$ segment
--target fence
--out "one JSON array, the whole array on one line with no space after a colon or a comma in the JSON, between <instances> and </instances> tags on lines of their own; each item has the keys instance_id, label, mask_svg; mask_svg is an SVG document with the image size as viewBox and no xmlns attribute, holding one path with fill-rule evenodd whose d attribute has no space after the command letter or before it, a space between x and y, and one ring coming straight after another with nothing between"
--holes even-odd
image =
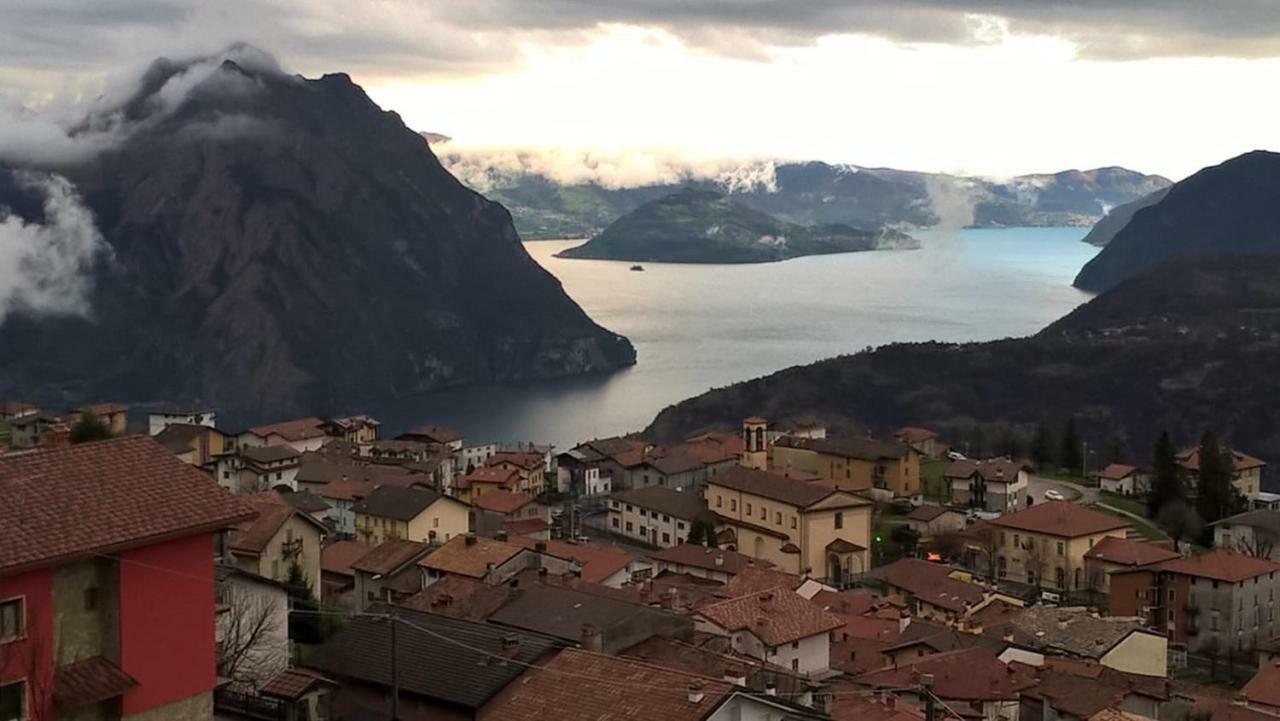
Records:
<instances>
[{"instance_id":1,"label":"fence","mask_svg":"<svg viewBox=\"0 0 1280 721\"><path fill-rule=\"evenodd\" d=\"M264 721L283 721L287 718L285 704L279 700L265 697L254 694L247 694L225 689L216 689L214 693L214 705L218 710Z\"/></svg>"}]
</instances>

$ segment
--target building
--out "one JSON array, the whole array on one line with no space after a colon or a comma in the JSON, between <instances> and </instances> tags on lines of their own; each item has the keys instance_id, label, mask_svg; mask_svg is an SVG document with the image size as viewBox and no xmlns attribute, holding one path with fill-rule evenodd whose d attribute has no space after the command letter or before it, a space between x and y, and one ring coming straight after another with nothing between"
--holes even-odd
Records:
<instances>
[{"instance_id":1,"label":"building","mask_svg":"<svg viewBox=\"0 0 1280 721\"><path fill-rule=\"evenodd\" d=\"M147 436L135 436L0 457L0 484L6 500L0 507L0 700L4 709L22 718L210 719L216 680L214 542L219 531L251 518L253 509L231 497L199 471L177 459Z\"/></svg>"},{"instance_id":2,"label":"building","mask_svg":"<svg viewBox=\"0 0 1280 721\"><path fill-rule=\"evenodd\" d=\"M127 429L127 414L128 406L115 403L97 403L70 408L69 414L73 423L87 413L95 416L105 423L113 436L123 435Z\"/></svg>"},{"instance_id":3,"label":"building","mask_svg":"<svg viewBox=\"0 0 1280 721\"><path fill-rule=\"evenodd\" d=\"M1131 465L1112 463L1101 470L1098 474L1099 485L1103 491L1122 495L1143 495L1149 490L1149 476L1140 469Z\"/></svg>"},{"instance_id":4,"label":"building","mask_svg":"<svg viewBox=\"0 0 1280 721\"><path fill-rule=\"evenodd\" d=\"M829 670L830 656L830 632L845 625L844 619L826 612L791 590L777 588L698 607L694 612L697 631L729 637L731 647L735 652L811 676L821 676Z\"/></svg>"},{"instance_id":5,"label":"building","mask_svg":"<svg viewBox=\"0 0 1280 721\"><path fill-rule=\"evenodd\" d=\"M453 463L452 474L455 476L465 474L485 465L486 461L498 451L497 443L483 443L474 445L464 446L451 454Z\"/></svg>"},{"instance_id":6,"label":"building","mask_svg":"<svg viewBox=\"0 0 1280 721\"><path fill-rule=\"evenodd\" d=\"M237 452L226 452L212 459L212 467L215 479L225 488L233 493L256 493L274 489L298 490L296 478L301 464L301 454L291 446L282 444L271 446L241 446Z\"/></svg>"},{"instance_id":7,"label":"building","mask_svg":"<svg viewBox=\"0 0 1280 721\"><path fill-rule=\"evenodd\" d=\"M356 539L344 539L325 545L321 552L321 583L319 587L321 601L331 607L354 608L355 570L351 567L372 549L366 544Z\"/></svg>"},{"instance_id":8,"label":"building","mask_svg":"<svg viewBox=\"0 0 1280 721\"><path fill-rule=\"evenodd\" d=\"M897 442L909 445L917 451L925 459L940 459L947 448L940 442L938 433L928 429L916 427L903 427L894 432L894 437Z\"/></svg>"},{"instance_id":9,"label":"building","mask_svg":"<svg viewBox=\"0 0 1280 721\"><path fill-rule=\"evenodd\" d=\"M216 411L211 407L203 405L185 405L171 404L160 406L148 411L147 415L148 423L148 435L157 436L164 430L172 425L194 425L212 428L216 427Z\"/></svg>"},{"instance_id":10,"label":"building","mask_svg":"<svg viewBox=\"0 0 1280 721\"><path fill-rule=\"evenodd\" d=\"M549 567L547 556L570 561L569 572L577 575L583 583L600 585L611 588L619 588L643 576L651 575L651 564L637 558L621 548L593 543L568 542L556 540L539 541L523 536L509 536L509 543L537 552L543 557L540 561L540 567Z\"/></svg>"},{"instance_id":11,"label":"building","mask_svg":"<svg viewBox=\"0 0 1280 721\"><path fill-rule=\"evenodd\" d=\"M872 672L854 679L855 683L867 689L894 689L910 702L923 707L925 698L918 689L920 676L930 673L934 680L932 691L950 710L964 718L986 721L1018 721L1020 692L1035 684L1030 676L1016 673L987 648L975 646L906 660L892 668Z\"/></svg>"},{"instance_id":12,"label":"building","mask_svg":"<svg viewBox=\"0 0 1280 721\"><path fill-rule=\"evenodd\" d=\"M223 433L210 425L177 423L166 424L158 433L152 434L156 441L185 462L201 468L214 464L219 456L226 452L230 446L230 439Z\"/></svg>"},{"instance_id":13,"label":"building","mask_svg":"<svg viewBox=\"0 0 1280 721\"><path fill-rule=\"evenodd\" d=\"M539 634L556 639L565 644L576 644L605 653L614 654L655 636L689 640L693 639L695 624L691 619L665 610L614 598L609 595L588 592L582 589L559 587L548 583L520 584L518 594L489 617L490 623Z\"/></svg>"},{"instance_id":14,"label":"building","mask_svg":"<svg viewBox=\"0 0 1280 721\"><path fill-rule=\"evenodd\" d=\"M1059 591L1085 590L1089 587L1085 574L1085 554L1105 537L1125 538L1129 524L1121 519L1068 501L1050 501L1001 516L988 522L995 532L996 576L1035 587Z\"/></svg>"},{"instance_id":15,"label":"building","mask_svg":"<svg viewBox=\"0 0 1280 721\"><path fill-rule=\"evenodd\" d=\"M0 421L13 421L17 419L31 415L37 415L40 411L38 407L31 404L19 401L0 401Z\"/></svg>"},{"instance_id":16,"label":"building","mask_svg":"<svg viewBox=\"0 0 1280 721\"><path fill-rule=\"evenodd\" d=\"M329 437L337 439L354 444L368 444L379 440L381 423L369 415L355 415L345 417L333 418L326 420L320 425L320 429Z\"/></svg>"},{"instance_id":17,"label":"building","mask_svg":"<svg viewBox=\"0 0 1280 721\"><path fill-rule=\"evenodd\" d=\"M269 446L289 446L299 453L320 450L329 438L324 429L325 421L314 417L306 417L251 428L238 435L237 440L238 447Z\"/></svg>"},{"instance_id":18,"label":"building","mask_svg":"<svg viewBox=\"0 0 1280 721\"><path fill-rule=\"evenodd\" d=\"M741 464L749 468L757 470L767 470L769 466L769 454L773 441L769 434L768 421L764 418L752 416L743 420L742 432L744 449Z\"/></svg>"},{"instance_id":19,"label":"building","mask_svg":"<svg viewBox=\"0 0 1280 721\"><path fill-rule=\"evenodd\" d=\"M1280 581L1280 563L1219 550L1207 554L1170 560L1152 566L1111 573L1110 614L1116 616L1138 616L1169 639L1171 643L1184 644L1191 653L1238 653L1257 649L1280 632L1280 627L1275 620L1275 599Z\"/></svg>"},{"instance_id":20,"label":"building","mask_svg":"<svg viewBox=\"0 0 1280 721\"><path fill-rule=\"evenodd\" d=\"M1268 510L1254 510L1238 514L1212 523L1215 547L1280 562L1280 511Z\"/></svg>"},{"instance_id":21,"label":"building","mask_svg":"<svg viewBox=\"0 0 1280 721\"><path fill-rule=\"evenodd\" d=\"M807 572L817 579L837 586L868 571L872 502L823 483L797 480L773 472L737 467L709 479L706 496L710 510L715 514L718 526L729 531L728 542L721 545L753 557L771 562L781 570L796 574Z\"/></svg>"},{"instance_id":22,"label":"building","mask_svg":"<svg viewBox=\"0 0 1280 721\"><path fill-rule=\"evenodd\" d=\"M240 523L227 537L227 548L234 558L236 567L243 571L281 583L290 581L290 570L295 564L318 598L320 592L321 570L321 546L328 528L308 514L300 512L284 501L278 493L270 491L243 497L257 513L257 518Z\"/></svg>"},{"instance_id":23,"label":"building","mask_svg":"<svg viewBox=\"0 0 1280 721\"><path fill-rule=\"evenodd\" d=\"M1179 558L1180 554L1175 551L1168 545L1107 536L1096 543L1085 555L1085 570L1088 589L1102 593L1110 593L1110 575L1117 572L1132 570Z\"/></svg>"},{"instance_id":24,"label":"building","mask_svg":"<svg viewBox=\"0 0 1280 721\"><path fill-rule=\"evenodd\" d=\"M951 623L957 622L985 601L991 595L981 586L969 581L968 574L948 566L910 558L902 558L886 566L876 568L871 575L882 583L886 593L899 595L906 601L913 616L921 618Z\"/></svg>"},{"instance_id":25,"label":"building","mask_svg":"<svg viewBox=\"0 0 1280 721\"><path fill-rule=\"evenodd\" d=\"M443 544L456 537L467 533L469 528L469 508L466 504L428 489L383 485L375 488L368 495L352 504L352 510L357 537L374 547L386 540L396 539Z\"/></svg>"},{"instance_id":26,"label":"building","mask_svg":"<svg viewBox=\"0 0 1280 721\"><path fill-rule=\"evenodd\" d=\"M310 655L304 664L341 684L332 694L332 718L390 718L393 664L388 663L394 645L396 678L400 689L400 718L404 721L435 721L439 719L532 718L519 715L482 715L480 711L504 689L523 685L515 682L530 666L545 665L562 644L539 634L398 608L393 620L374 617L360 617L349 620L338 633ZM563 685L563 677L553 677L549 680Z\"/></svg>"},{"instance_id":27,"label":"building","mask_svg":"<svg viewBox=\"0 0 1280 721\"><path fill-rule=\"evenodd\" d=\"M216 569L216 610L217 672L219 677L225 679L232 690L242 693L254 693L288 668L290 647L288 633L289 593L283 584L231 567L219 565Z\"/></svg>"},{"instance_id":28,"label":"building","mask_svg":"<svg viewBox=\"0 0 1280 721\"><path fill-rule=\"evenodd\" d=\"M531 495L540 495L546 490L545 475L545 462L543 454L535 452L497 451L484 462L487 467L502 469L515 472L519 478L514 490Z\"/></svg>"},{"instance_id":29,"label":"building","mask_svg":"<svg viewBox=\"0 0 1280 721\"><path fill-rule=\"evenodd\" d=\"M1231 457L1233 465L1233 484L1237 491L1247 499L1255 498L1261 492L1261 476L1266 464L1259 459L1224 446L1222 450ZM1197 488L1200 463L1200 450L1198 446L1178 453L1177 462L1183 473L1190 488Z\"/></svg>"},{"instance_id":30,"label":"building","mask_svg":"<svg viewBox=\"0 0 1280 721\"><path fill-rule=\"evenodd\" d=\"M527 568L548 567L548 572L567 573L570 565L569 559L544 559L538 550L494 539L479 537L473 534L466 534L455 538L435 549L419 561L418 565L424 569L424 588L448 576L458 576L479 580L492 585L503 583Z\"/></svg>"},{"instance_id":31,"label":"building","mask_svg":"<svg viewBox=\"0 0 1280 721\"><path fill-rule=\"evenodd\" d=\"M1253 677L1243 688L1241 692L1248 706L1257 710L1280 717L1280 661L1272 661L1263 665Z\"/></svg>"},{"instance_id":32,"label":"building","mask_svg":"<svg viewBox=\"0 0 1280 721\"><path fill-rule=\"evenodd\" d=\"M666 573L675 574L685 574L726 584L735 576L750 568L773 568L772 563L735 552L691 543L682 543L661 550L650 555L650 559L655 563L655 575Z\"/></svg>"},{"instance_id":33,"label":"building","mask_svg":"<svg viewBox=\"0 0 1280 721\"><path fill-rule=\"evenodd\" d=\"M1081 607L1058 607L1038 605L1026 608L1010 616L1006 622L984 629L989 634L1010 635L1022 647L1044 654L1095 662L1106 668L1147 677L1167 678L1168 638L1145 628L1144 618L1101 616L1090 609Z\"/></svg>"},{"instance_id":34,"label":"building","mask_svg":"<svg viewBox=\"0 0 1280 721\"><path fill-rule=\"evenodd\" d=\"M929 538L963 530L966 526L967 516L960 511L950 507L933 505L923 505L913 509L907 516L907 526L924 538Z\"/></svg>"},{"instance_id":35,"label":"building","mask_svg":"<svg viewBox=\"0 0 1280 721\"><path fill-rule=\"evenodd\" d=\"M10 439L11 446L16 449L34 448L40 446L46 435L60 426L65 426L58 417L38 412L19 416L9 421Z\"/></svg>"},{"instance_id":36,"label":"building","mask_svg":"<svg viewBox=\"0 0 1280 721\"><path fill-rule=\"evenodd\" d=\"M981 461L965 459L952 461L944 472L944 480L947 486L947 494L957 505L997 513L1007 513L1023 507L1022 500L1030 483L1027 470L1022 464L1003 458Z\"/></svg>"},{"instance_id":37,"label":"building","mask_svg":"<svg viewBox=\"0 0 1280 721\"><path fill-rule=\"evenodd\" d=\"M260 690L261 697L278 701L281 721L309 721L313 719L328 719L332 717L332 693L338 686L334 681L314 672L303 669L286 669L268 681Z\"/></svg>"},{"instance_id":38,"label":"building","mask_svg":"<svg viewBox=\"0 0 1280 721\"><path fill-rule=\"evenodd\" d=\"M891 492L894 497L913 497L921 494L920 467L921 454L909 445L851 436L818 438L784 436L775 441L772 450L771 468L778 470L793 469L815 474L833 483L843 491L863 491L879 489Z\"/></svg>"},{"instance_id":39,"label":"building","mask_svg":"<svg viewBox=\"0 0 1280 721\"><path fill-rule=\"evenodd\" d=\"M472 503L483 494L497 491L520 492L522 478L517 470L510 468L491 466L486 466L456 477L452 481L451 489L453 496L464 502Z\"/></svg>"},{"instance_id":40,"label":"building","mask_svg":"<svg viewBox=\"0 0 1280 721\"><path fill-rule=\"evenodd\" d=\"M399 539L390 539L373 548L350 565L355 579L353 595L357 611L364 612L377 603L398 603L422 590L425 586L424 572L416 563L435 548L431 544Z\"/></svg>"},{"instance_id":41,"label":"building","mask_svg":"<svg viewBox=\"0 0 1280 721\"><path fill-rule=\"evenodd\" d=\"M495 537L504 531L513 536L510 530L517 528L524 532L517 535L540 534L545 537L538 540L547 540L550 535L552 512L550 507L537 501L529 494L502 490L494 490L476 497L472 504L472 520L471 529L480 536ZM514 524L512 528L508 528L508 524Z\"/></svg>"},{"instance_id":42,"label":"building","mask_svg":"<svg viewBox=\"0 0 1280 721\"><path fill-rule=\"evenodd\" d=\"M423 425L397 436L397 440L412 441L440 447L453 451L460 451L463 447L464 434L457 430L443 425Z\"/></svg>"},{"instance_id":43,"label":"building","mask_svg":"<svg viewBox=\"0 0 1280 721\"><path fill-rule=\"evenodd\" d=\"M612 493L610 497L608 515L608 528L611 532L648 543L659 548L666 548L685 542L695 521L702 520L709 523L711 519L705 501L697 495L655 486Z\"/></svg>"}]
</instances>

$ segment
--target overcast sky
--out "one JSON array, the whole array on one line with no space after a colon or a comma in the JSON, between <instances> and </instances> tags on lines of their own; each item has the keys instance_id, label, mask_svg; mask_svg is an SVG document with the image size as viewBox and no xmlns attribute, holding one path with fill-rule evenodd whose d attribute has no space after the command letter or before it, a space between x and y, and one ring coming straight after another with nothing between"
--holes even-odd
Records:
<instances>
[{"instance_id":1,"label":"overcast sky","mask_svg":"<svg viewBox=\"0 0 1280 721\"><path fill-rule=\"evenodd\" d=\"M113 78L134 72L158 55L195 55L242 39L276 55L284 67L310 76L346 70L383 106L398 111L414 128L444 132L471 146L604 148L613 151L642 147L712 156L795 158L998 175L1117 164L1176 178L1253 148L1277 148L1280 96L1273 91L1280 66L1280 11L1275 0L437 0L219 0L0 0L0 91L29 106L93 97Z\"/></svg>"}]
</instances>

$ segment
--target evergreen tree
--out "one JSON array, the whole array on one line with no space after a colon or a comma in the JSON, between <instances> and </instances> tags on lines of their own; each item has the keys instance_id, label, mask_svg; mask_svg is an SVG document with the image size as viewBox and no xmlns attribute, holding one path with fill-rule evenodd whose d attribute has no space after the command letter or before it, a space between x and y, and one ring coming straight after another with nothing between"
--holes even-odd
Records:
<instances>
[{"instance_id":1,"label":"evergreen tree","mask_svg":"<svg viewBox=\"0 0 1280 721\"><path fill-rule=\"evenodd\" d=\"M1153 472L1150 488L1147 497L1148 516L1154 518L1167 505L1176 500L1185 500L1185 490L1176 456L1176 449L1167 430L1161 433L1154 449L1152 468Z\"/></svg>"},{"instance_id":2,"label":"evergreen tree","mask_svg":"<svg viewBox=\"0 0 1280 721\"><path fill-rule=\"evenodd\" d=\"M104 420L90 411L85 410L70 428L70 442L74 444L93 441L109 439L112 435L110 428Z\"/></svg>"},{"instance_id":3,"label":"evergreen tree","mask_svg":"<svg viewBox=\"0 0 1280 721\"><path fill-rule=\"evenodd\" d=\"M701 545L706 545L707 531L707 524L701 519L696 518L691 522L686 540L687 543Z\"/></svg>"},{"instance_id":4,"label":"evergreen tree","mask_svg":"<svg viewBox=\"0 0 1280 721\"><path fill-rule=\"evenodd\" d=\"M290 564L285 584L291 600L291 610L288 620L288 637L297 643L314 644L324 641L322 618L318 613L320 606L316 599L309 582L299 563L296 560Z\"/></svg>"},{"instance_id":5,"label":"evergreen tree","mask_svg":"<svg viewBox=\"0 0 1280 721\"><path fill-rule=\"evenodd\" d=\"M1052 465L1055 459L1054 449L1055 445L1052 433L1045 423L1041 422L1037 426L1032 443L1032 455L1038 470L1043 470Z\"/></svg>"},{"instance_id":6,"label":"evergreen tree","mask_svg":"<svg viewBox=\"0 0 1280 721\"><path fill-rule=\"evenodd\" d=\"M1206 430L1201 439L1199 450L1200 461L1199 466L1197 510L1206 523L1212 523L1228 516L1235 512L1237 501L1236 492L1232 483L1233 467L1231 453L1225 450L1215 434L1210 430Z\"/></svg>"},{"instance_id":7,"label":"evergreen tree","mask_svg":"<svg viewBox=\"0 0 1280 721\"><path fill-rule=\"evenodd\" d=\"M1081 440L1079 436L1075 417L1070 415L1067 419L1061 440L1060 460L1063 468L1072 473L1082 470L1082 453Z\"/></svg>"}]
</instances>

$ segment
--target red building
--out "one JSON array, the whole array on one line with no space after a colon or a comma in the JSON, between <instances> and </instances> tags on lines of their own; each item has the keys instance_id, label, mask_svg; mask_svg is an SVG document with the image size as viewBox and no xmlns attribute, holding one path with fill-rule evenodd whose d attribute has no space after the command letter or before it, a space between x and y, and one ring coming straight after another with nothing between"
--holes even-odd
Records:
<instances>
[{"instance_id":1,"label":"red building","mask_svg":"<svg viewBox=\"0 0 1280 721\"><path fill-rule=\"evenodd\" d=\"M0 719L211 719L215 669L214 546L218 531L253 516L251 508L234 499L203 473L181 461L146 436L125 438L0 457Z\"/></svg>"}]
</instances>

